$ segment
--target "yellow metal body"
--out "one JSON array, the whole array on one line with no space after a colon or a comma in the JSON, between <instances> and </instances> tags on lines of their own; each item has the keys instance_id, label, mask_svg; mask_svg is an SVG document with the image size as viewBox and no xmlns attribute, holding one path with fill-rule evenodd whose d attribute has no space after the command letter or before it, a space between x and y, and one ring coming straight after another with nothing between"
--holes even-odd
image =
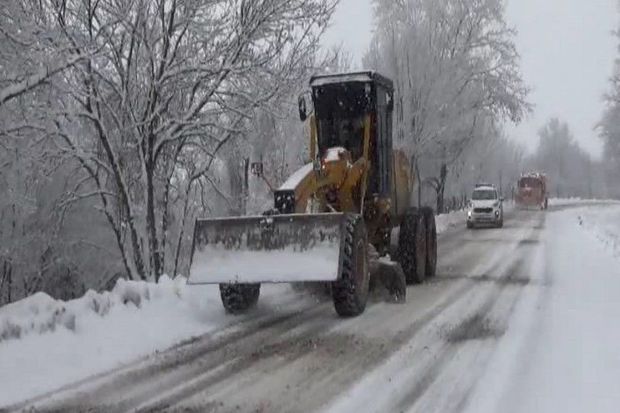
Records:
<instances>
[{"instance_id":1,"label":"yellow metal body","mask_svg":"<svg viewBox=\"0 0 620 413\"><path fill-rule=\"evenodd\" d=\"M354 212L363 214L371 243L376 244L384 240L386 231L399 224L400 218L411 205L412 188L414 179L406 155L401 150L394 150L392 154L391 182L392 192L389 197L382 197L367 193L369 175L372 171L371 152L373 144L371 137L372 118L369 114L365 115L363 122L363 147L362 156L358 159L351 159L351 152L340 148L330 148L320 159L318 154L316 117L312 114L308 119L310 163L300 171L304 173L300 180L298 175L294 185L295 213L318 212Z\"/></svg>"}]
</instances>

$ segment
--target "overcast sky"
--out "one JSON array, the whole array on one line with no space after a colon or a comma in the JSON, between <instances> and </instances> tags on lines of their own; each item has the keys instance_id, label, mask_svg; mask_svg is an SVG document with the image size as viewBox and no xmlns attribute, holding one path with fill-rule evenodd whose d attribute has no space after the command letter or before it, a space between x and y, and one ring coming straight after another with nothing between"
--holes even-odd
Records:
<instances>
[{"instance_id":1,"label":"overcast sky","mask_svg":"<svg viewBox=\"0 0 620 413\"><path fill-rule=\"evenodd\" d=\"M527 83L532 89L530 100L535 106L534 113L519 126L508 128L508 133L532 150L538 143L537 132L548 118L555 116L568 122L578 142L585 148L597 156L602 147L594 129L603 109L602 95L605 91L616 53L616 45L611 33L618 24L617 0L508 0L507 16L509 23L518 30L517 45L522 58L522 72ZM332 26L326 35L325 44L341 44L353 54L354 60L358 66L372 35L372 11L371 0L340 0Z\"/></svg>"}]
</instances>

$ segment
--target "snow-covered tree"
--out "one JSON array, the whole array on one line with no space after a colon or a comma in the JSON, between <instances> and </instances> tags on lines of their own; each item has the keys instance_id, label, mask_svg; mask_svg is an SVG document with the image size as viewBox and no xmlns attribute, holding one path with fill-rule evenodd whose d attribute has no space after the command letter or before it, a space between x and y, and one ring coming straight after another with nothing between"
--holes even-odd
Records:
<instances>
[{"instance_id":1,"label":"snow-covered tree","mask_svg":"<svg viewBox=\"0 0 620 413\"><path fill-rule=\"evenodd\" d=\"M181 187L201 182L208 187L216 186L214 177L208 176L219 152L231 141L243 136L256 111L274 102L291 79L296 79L318 47L318 39L333 11L334 2L330 0L198 1L138 1L118 2L110 0L88 3L67 0L62 2L49 2L50 11L56 16L55 27L80 55L85 50L97 50L96 54L74 67L57 86L71 96L62 109L63 118L55 122L58 134L64 141L64 151L78 160L98 188L78 197L97 196L114 232L129 274L134 278L158 277L165 271L171 219L170 196L193 192ZM181 161L193 173L189 177L187 168L177 168Z\"/></svg>"},{"instance_id":2,"label":"snow-covered tree","mask_svg":"<svg viewBox=\"0 0 620 413\"><path fill-rule=\"evenodd\" d=\"M598 127L599 132L604 144L603 159L605 163L606 175L606 180L611 194L615 197L620 197L620 184L618 184L620 175L620 56L615 61L608 91L604 96L606 107ZM620 30L613 33L617 40L620 40ZM620 52L620 43L619 41L618 52Z\"/></svg>"},{"instance_id":3,"label":"snow-covered tree","mask_svg":"<svg viewBox=\"0 0 620 413\"><path fill-rule=\"evenodd\" d=\"M553 196L562 197L578 196L585 197L594 197L594 190L595 164L588 153L583 150L577 143L567 123L553 117L543 126L539 132L540 139L538 148L532 160L532 164L534 168L546 173L549 179L549 191Z\"/></svg>"},{"instance_id":4,"label":"snow-covered tree","mask_svg":"<svg viewBox=\"0 0 620 413\"><path fill-rule=\"evenodd\" d=\"M157 278L165 271L176 274L187 270L193 223L195 216L231 213L236 202L233 187L244 160L265 157L276 182L300 161L296 145L303 145L302 126L290 116L295 113L296 97L311 73L322 70L332 54L320 50L319 41L338 0L244 0L222 1L175 0L145 1L20 0L0 4L0 187L4 195L0 201L0 303L43 289L56 295L85 287L99 288L121 273L135 279ZM254 154L252 148L265 148L265 154Z\"/></svg>"},{"instance_id":5,"label":"snow-covered tree","mask_svg":"<svg viewBox=\"0 0 620 413\"><path fill-rule=\"evenodd\" d=\"M519 58L514 42L514 31L506 24L504 16L504 2L500 0L411 0L391 1L375 0L376 32L365 63L385 73L395 80L395 136L397 144L407 150L418 175L435 176L434 185L437 192L437 208L442 209L442 196L448 174L465 150L477 139L506 119L519 122L530 108L526 100L528 90L522 80L518 63ZM436 159L435 166L426 165L427 170L421 171L421 159Z\"/></svg>"}]
</instances>

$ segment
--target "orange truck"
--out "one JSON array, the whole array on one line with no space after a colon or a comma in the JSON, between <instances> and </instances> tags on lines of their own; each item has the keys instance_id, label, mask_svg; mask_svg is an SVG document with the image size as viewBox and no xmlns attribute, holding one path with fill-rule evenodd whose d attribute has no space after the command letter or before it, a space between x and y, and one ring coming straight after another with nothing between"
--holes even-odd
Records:
<instances>
[{"instance_id":1,"label":"orange truck","mask_svg":"<svg viewBox=\"0 0 620 413\"><path fill-rule=\"evenodd\" d=\"M533 207L543 209L547 209L548 205L548 188L546 175L541 173L540 172L523 174L518 181L518 188L515 197L515 202L517 207L525 208L529 208Z\"/></svg>"}]
</instances>

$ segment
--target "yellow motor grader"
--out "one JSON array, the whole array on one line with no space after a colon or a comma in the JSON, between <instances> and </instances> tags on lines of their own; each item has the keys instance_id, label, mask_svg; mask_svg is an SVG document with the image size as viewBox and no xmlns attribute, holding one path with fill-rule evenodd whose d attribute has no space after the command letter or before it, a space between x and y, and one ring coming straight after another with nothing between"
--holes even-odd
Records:
<instances>
[{"instance_id":1,"label":"yellow motor grader","mask_svg":"<svg viewBox=\"0 0 620 413\"><path fill-rule=\"evenodd\" d=\"M357 316L365 310L370 282L369 260L387 256L401 267L407 284L418 283L435 274L437 259L437 239L433 209L412 207L414 179L404 152L393 150L392 135L393 82L375 72L356 72L343 74L314 76L310 82L310 93L299 97L299 112L301 120L308 123L310 132L309 161L274 192L274 209L261 216L206 219L198 219L195 224L189 284L219 284L222 302L227 312L242 313L257 303L261 283L326 283L330 286L336 312L341 316Z\"/></svg>"}]
</instances>

